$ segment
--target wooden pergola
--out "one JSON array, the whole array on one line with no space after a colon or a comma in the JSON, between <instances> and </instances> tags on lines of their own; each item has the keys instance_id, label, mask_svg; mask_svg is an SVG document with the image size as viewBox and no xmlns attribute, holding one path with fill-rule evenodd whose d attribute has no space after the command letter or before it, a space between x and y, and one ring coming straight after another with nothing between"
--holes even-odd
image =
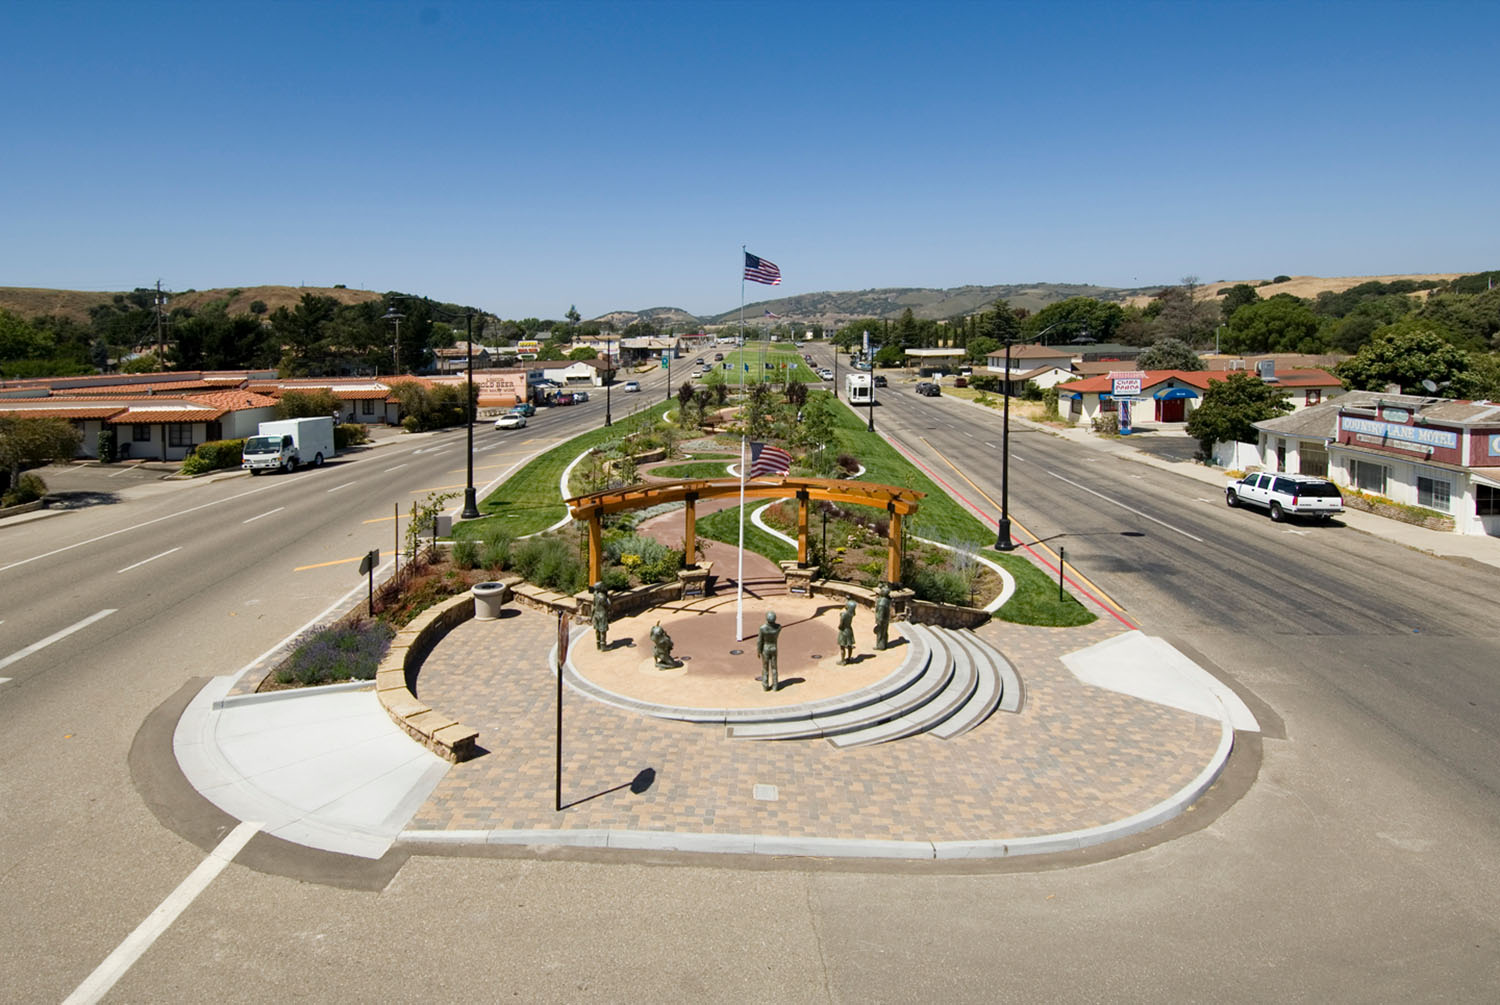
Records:
<instances>
[{"instance_id":1,"label":"wooden pergola","mask_svg":"<svg viewBox=\"0 0 1500 1005\"><path fill-rule=\"evenodd\" d=\"M809 501L816 499L885 509L890 516L886 578L891 583L899 582L902 559L902 519L918 510L918 502L926 493L900 487L851 480L786 478L748 480L744 486L744 498L795 498L798 502L798 565L808 564ZM739 479L713 479L633 486L566 499L573 519L588 522L589 558L589 583L599 582L602 574L601 519L607 514L680 501L685 503L684 550L690 562L696 552L696 502L739 497L741 486Z\"/></svg>"}]
</instances>

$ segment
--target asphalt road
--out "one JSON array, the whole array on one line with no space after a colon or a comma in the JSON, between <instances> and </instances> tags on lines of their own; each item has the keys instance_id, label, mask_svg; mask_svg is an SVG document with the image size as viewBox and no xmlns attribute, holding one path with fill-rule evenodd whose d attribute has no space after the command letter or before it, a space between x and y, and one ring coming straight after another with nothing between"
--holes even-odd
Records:
<instances>
[{"instance_id":1,"label":"asphalt road","mask_svg":"<svg viewBox=\"0 0 1500 1005\"><path fill-rule=\"evenodd\" d=\"M1163 635L1232 682L1260 717L1266 738L1244 737L1228 776L1196 810L1128 855L967 869L688 859L590 861L584 856L416 858L393 864L388 882L338 887L338 866L289 848L262 848L281 868L227 867L115 984L112 1000L408 999L430 995L537 1000L899 1001L1285 999L1306 1000L1491 999L1500 982L1500 933L1492 906L1500 892L1494 570L1422 556L1340 526L1282 526L1225 505L1208 484L1092 453L1055 437L1013 430L1009 499L1021 539L1044 538L1151 634ZM284 477L127 486L116 502L0 531L0 660L108 608L113 612L0 670L0 832L7 858L0 879L1 998L35 1002L65 997L205 859L199 846L161 825L126 765L140 726L191 678L233 672L319 611L354 578L346 559L392 540L391 506L422 490L463 481L461 436L400 439L319 471ZM999 494L995 420L947 398L921 399L895 383L876 410L876 426L992 517ZM602 416L602 399L543 412L527 431L476 433L476 482ZM661 401L663 375L639 396Z\"/></svg>"}]
</instances>

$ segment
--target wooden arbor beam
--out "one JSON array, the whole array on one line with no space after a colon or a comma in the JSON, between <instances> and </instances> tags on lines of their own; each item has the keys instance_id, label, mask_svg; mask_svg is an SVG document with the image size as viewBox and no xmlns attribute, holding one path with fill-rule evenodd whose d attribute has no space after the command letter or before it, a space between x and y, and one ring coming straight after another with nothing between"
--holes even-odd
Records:
<instances>
[{"instance_id":1,"label":"wooden arbor beam","mask_svg":"<svg viewBox=\"0 0 1500 1005\"><path fill-rule=\"evenodd\" d=\"M798 563L807 564L808 503L814 499L886 509L891 516L886 576L891 583L900 581L902 517L915 513L925 493L904 487L839 479L780 478L746 481L742 491L746 498L796 498L798 502ZM602 574L601 521L608 514L679 501L686 503L684 542L690 560L696 557L696 502L739 496L742 490L739 479L712 479L635 486L566 499L572 519L589 522L589 559L590 583L598 582Z\"/></svg>"}]
</instances>

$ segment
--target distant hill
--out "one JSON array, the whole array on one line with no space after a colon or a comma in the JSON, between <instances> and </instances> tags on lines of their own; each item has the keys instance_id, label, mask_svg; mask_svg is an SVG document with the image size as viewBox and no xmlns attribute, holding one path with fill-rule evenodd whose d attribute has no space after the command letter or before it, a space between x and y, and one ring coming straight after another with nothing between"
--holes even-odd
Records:
<instances>
[{"instance_id":1,"label":"distant hill","mask_svg":"<svg viewBox=\"0 0 1500 1005\"><path fill-rule=\"evenodd\" d=\"M197 308L216 300L228 300L228 314L250 313L250 305L257 300L264 302L268 313L281 306L292 307L307 293L331 297L346 305L380 299L382 294L371 291L342 288L270 286L169 292L169 307ZM24 317L56 315L87 323L91 307L110 303L126 291L80 291L0 287L0 308Z\"/></svg>"},{"instance_id":2,"label":"distant hill","mask_svg":"<svg viewBox=\"0 0 1500 1005\"><path fill-rule=\"evenodd\" d=\"M809 293L746 303L743 313L747 322L761 323L767 310L794 323L834 327L858 318L896 319L909 307L918 319L943 319L985 310L998 299L1005 298L1011 306L1035 312L1055 302L1078 296L1144 306L1163 286L1118 288L1056 282L983 286L971 285L946 289L892 288ZM381 293L359 289L267 285L170 293L170 306L196 308L214 300L227 300L229 314L249 313L252 302L263 301L268 313L282 306L293 307L305 293L327 296L348 304L380 299ZM0 287L0 307L22 316L61 315L87 322L90 307L111 302L119 293ZM1422 274L1327 278L1300 276L1273 285L1268 278L1210 282L1199 286L1199 296L1212 299L1240 281L1255 287L1262 298L1284 292L1311 299L1322 291L1339 292L1372 280L1450 280L1462 274ZM717 315L697 316L674 306L612 311L591 320L612 322L619 331L640 318L684 332L687 328L732 325L740 319L738 306Z\"/></svg>"}]
</instances>

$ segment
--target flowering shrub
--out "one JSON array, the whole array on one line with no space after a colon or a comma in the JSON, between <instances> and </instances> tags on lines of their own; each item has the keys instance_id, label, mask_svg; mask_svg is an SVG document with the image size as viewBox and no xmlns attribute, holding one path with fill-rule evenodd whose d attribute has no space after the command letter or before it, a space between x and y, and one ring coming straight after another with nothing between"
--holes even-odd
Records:
<instances>
[{"instance_id":1,"label":"flowering shrub","mask_svg":"<svg viewBox=\"0 0 1500 1005\"><path fill-rule=\"evenodd\" d=\"M306 635L276 675L278 683L311 686L345 680L369 680L374 678L379 663L389 648L395 631L382 622L359 619L314 630Z\"/></svg>"}]
</instances>

